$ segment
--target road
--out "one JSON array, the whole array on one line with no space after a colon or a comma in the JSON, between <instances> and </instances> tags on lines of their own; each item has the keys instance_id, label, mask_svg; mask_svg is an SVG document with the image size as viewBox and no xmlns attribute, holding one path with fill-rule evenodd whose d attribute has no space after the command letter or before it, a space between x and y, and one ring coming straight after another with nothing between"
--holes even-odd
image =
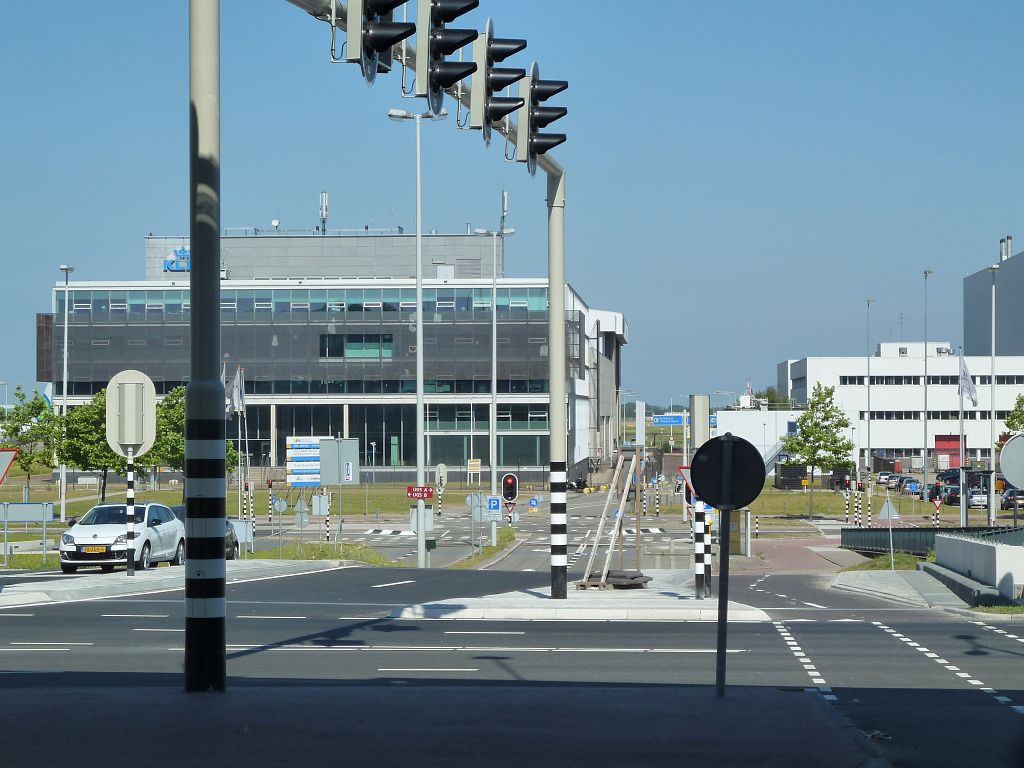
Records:
<instances>
[{"instance_id":1,"label":"road","mask_svg":"<svg viewBox=\"0 0 1024 768\"><path fill-rule=\"evenodd\" d=\"M683 754L694 764L841 765L869 749L896 765L1024 765L1024 627L931 609L917 609L830 589L828 573L736 573L731 582L731 598L766 611L769 622L729 624L728 697L719 705L714 698L716 623L691 621L513 621L389 619L391 611L409 605L544 588L548 583L547 518L538 514L518 526L526 541L492 571L347 568L229 584L227 636L230 702L264 713L252 721L235 711L231 720L258 730L264 716L286 722L297 709L318 718L317 704L346 721L331 728L371 750L362 756L389 764L463 764L451 738L471 722L474 733L498 746L487 758L495 766L562 762L676 764ZM182 592L174 591L0 610L0 716L23 717L59 687L70 706L88 707L89 698L123 689L143 689L162 698L180 690L184 641ZM573 536L582 536L601 509L593 498L575 497L570 510ZM689 539L688 528L671 522L649 538L656 543ZM454 514L444 520L453 543L468 535L468 519ZM5 574L0 586L42 578L39 574ZM179 717L188 719L196 705L172 695ZM24 757L47 757L38 743L24 745ZM837 755L816 740L816 732L828 733ZM276 747L255 739L252 746L270 755ZM452 554L470 551L464 541L450 544ZM538 721L539 712L554 717L561 728ZM411 739L390 740L394 725ZM576 561L570 579L581 576L584 561ZM339 698L336 687L359 692ZM518 736L528 727L530 749ZM608 741L609 726L620 740ZM324 733L309 732L314 744Z\"/></svg>"}]
</instances>

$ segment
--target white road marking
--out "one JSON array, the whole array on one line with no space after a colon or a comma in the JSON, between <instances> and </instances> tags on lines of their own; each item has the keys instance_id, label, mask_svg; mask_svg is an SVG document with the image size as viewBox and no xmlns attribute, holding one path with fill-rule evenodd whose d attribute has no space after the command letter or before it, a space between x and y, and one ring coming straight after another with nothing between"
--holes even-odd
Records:
<instances>
[{"instance_id":1,"label":"white road marking","mask_svg":"<svg viewBox=\"0 0 1024 768\"><path fill-rule=\"evenodd\" d=\"M0 611L0 617L34 617L35 614L27 613L9 613Z\"/></svg>"},{"instance_id":2,"label":"white road marking","mask_svg":"<svg viewBox=\"0 0 1024 768\"><path fill-rule=\"evenodd\" d=\"M186 630L182 628L133 628L132 631L153 632L183 632Z\"/></svg>"},{"instance_id":3,"label":"white road marking","mask_svg":"<svg viewBox=\"0 0 1024 768\"><path fill-rule=\"evenodd\" d=\"M827 607L817 604L811 602L803 601L805 605L816 608L823 609Z\"/></svg>"},{"instance_id":4,"label":"white road marking","mask_svg":"<svg viewBox=\"0 0 1024 768\"><path fill-rule=\"evenodd\" d=\"M169 618L169 614L101 614L101 617L108 618Z\"/></svg>"},{"instance_id":5,"label":"white road marking","mask_svg":"<svg viewBox=\"0 0 1024 768\"><path fill-rule=\"evenodd\" d=\"M242 645L228 644L228 649L232 651L259 649L269 651L328 652L439 652L472 653L494 652L509 653L593 653L625 654L716 654L716 648L665 648L557 647L479 646L364 646L342 645L324 646L302 645ZM728 654L748 653L750 649L727 649ZM184 652L183 647L167 648L169 652Z\"/></svg>"},{"instance_id":6,"label":"white road marking","mask_svg":"<svg viewBox=\"0 0 1024 768\"><path fill-rule=\"evenodd\" d=\"M479 668L377 668L378 672L406 673L411 672L463 672L478 672Z\"/></svg>"},{"instance_id":7,"label":"white road marking","mask_svg":"<svg viewBox=\"0 0 1024 768\"><path fill-rule=\"evenodd\" d=\"M371 585L371 588L380 588L401 585L414 583L416 580L404 580L400 581L380 584L375 585Z\"/></svg>"},{"instance_id":8,"label":"white road marking","mask_svg":"<svg viewBox=\"0 0 1024 768\"><path fill-rule=\"evenodd\" d=\"M67 647L21 647L17 648L0 648L0 652L26 652L49 651L70 651L71 649Z\"/></svg>"},{"instance_id":9,"label":"white road marking","mask_svg":"<svg viewBox=\"0 0 1024 768\"><path fill-rule=\"evenodd\" d=\"M94 644L90 642L39 642L17 641L12 641L9 645L18 646L90 646Z\"/></svg>"},{"instance_id":10,"label":"white road marking","mask_svg":"<svg viewBox=\"0 0 1024 768\"><path fill-rule=\"evenodd\" d=\"M284 615L239 615L234 618L241 619L268 620L303 620L307 618L306 616Z\"/></svg>"},{"instance_id":11,"label":"white road marking","mask_svg":"<svg viewBox=\"0 0 1024 768\"><path fill-rule=\"evenodd\" d=\"M525 635L525 631L456 631L445 631L444 634L459 635Z\"/></svg>"},{"instance_id":12,"label":"white road marking","mask_svg":"<svg viewBox=\"0 0 1024 768\"><path fill-rule=\"evenodd\" d=\"M837 697L833 694L832 690L815 665L794 639L789 629L781 622L775 621L773 625L785 642L797 661L806 672L819 691L827 701L837 701Z\"/></svg>"}]
</instances>

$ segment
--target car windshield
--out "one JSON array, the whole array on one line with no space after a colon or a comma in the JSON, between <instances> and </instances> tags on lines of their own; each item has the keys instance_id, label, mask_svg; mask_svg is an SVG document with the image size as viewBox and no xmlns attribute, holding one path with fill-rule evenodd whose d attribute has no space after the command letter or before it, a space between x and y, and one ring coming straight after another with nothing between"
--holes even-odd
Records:
<instances>
[{"instance_id":1,"label":"car windshield","mask_svg":"<svg viewBox=\"0 0 1024 768\"><path fill-rule=\"evenodd\" d=\"M116 506L100 506L92 508L78 521L78 525L127 525L127 509L125 505ZM139 525L143 522L145 514L145 506L134 506L134 522Z\"/></svg>"}]
</instances>

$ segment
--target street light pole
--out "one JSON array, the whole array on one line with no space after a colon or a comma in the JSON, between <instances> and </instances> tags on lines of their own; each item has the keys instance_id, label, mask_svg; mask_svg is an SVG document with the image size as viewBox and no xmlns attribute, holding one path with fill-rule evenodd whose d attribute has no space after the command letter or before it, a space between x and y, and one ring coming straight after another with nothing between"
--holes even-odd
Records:
<instances>
[{"instance_id":1,"label":"street light pole","mask_svg":"<svg viewBox=\"0 0 1024 768\"><path fill-rule=\"evenodd\" d=\"M995 522L995 510L996 438L996 371L995 367L996 359L996 274L1000 267L1000 263L990 266L991 278L991 342L990 355L990 443L989 447L990 457L989 466L990 472L988 492L988 525L993 526Z\"/></svg>"},{"instance_id":2,"label":"street light pole","mask_svg":"<svg viewBox=\"0 0 1024 768\"><path fill-rule=\"evenodd\" d=\"M871 365L870 330L870 308L875 299L867 298L866 303L866 361L867 365L866 380L867 393L866 416L866 448L865 465L867 476L868 504L870 508L873 492L873 474L871 447Z\"/></svg>"},{"instance_id":3,"label":"street light pole","mask_svg":"<svg viewBox=\"0 0 1024 768\"><path fill-rule=\"evenodd\" d=\"M422 213L421 164L421 125L423 116L435 120L443 119L448 113L411 113L405 110L391 109L388 113L389 118L395 120L415 120L415 151L416 263L416 405L415 411L416 427L416 484L421 487L425 485L424 386L423 319ZM416 501L417 513L417 567L426 568L426 549L424 500L419 497Z\"/></svg>"},{"instance_id":4,"label":"street light pole","mask_svg":"<svg viewBox=\"0 0 1024 768\"><path fill-rule=\"evenodd\" d=\"M75 270L72 266L64 264L59 267L65 276L64 291L63 351L62 393L62 404L61 408L62 422L62 437L66 437L67 394L68 380L68 333L69 311L69 274ZM60 519L63 524L66 520L66 466L62 459L59 468ZM6 414L7 396L5 387L5 416Z\"/></svg>"},{"instance_id":5,"label":"street light pole","mask_svg":"<svg viewBox=\"0 0 1024 768\"><path fill-rule=\"evenodd\" d=\"M934 271L926 269L923 273L924 277L924 398L923 431L924 436L923 449L923 478L921 499L928 500L928 451L929 447L928 432L928 344L927 321L928 278Z\"/></svg>"},{"instance_id":6,"label":"street light pole","mask_svg":"<svg viewBox=\"0 0 1024 768\"><path fill-rule=\"evenodd\" d=\"M479 235L492 237L493 247L491 302L491 401L489 424L489 449L491 473L490 488L490 495L497 495L497 473L498 469L497 452L497 328L497 310L496 295L497 273L497 245L499 236L503 238L515 234L515 229L506 229L504 225L507 212L505 192L503 194L503 204L499 230L494 231L483 229L477 229L473 231Z\"/></svg>"}]
</instances>

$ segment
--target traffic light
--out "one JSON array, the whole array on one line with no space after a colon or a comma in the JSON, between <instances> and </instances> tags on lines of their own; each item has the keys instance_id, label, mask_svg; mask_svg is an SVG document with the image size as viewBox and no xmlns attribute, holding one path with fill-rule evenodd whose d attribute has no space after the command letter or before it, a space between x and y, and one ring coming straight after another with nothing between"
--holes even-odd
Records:
<instances>
[{"instance_id":1,"label":"traffic light","mask_svg":"<svg viewBox=\"0 0 1024 768\"><path fill-rule=\"evenodd\" d=\"M417 19L416 76L415 95L427 97L429 109L435 115L442 111L444 90L476 71L476 64L472 62L447 62L444 58L478 38L477 30L470 29L448 29L445 25L480 5L478 0L417 0Z\"/></svg>"},{"instance_id":2,"label":"traffic light","mask_svg":"<svg viewBox=\"0 0 1024 768\"><path fill-rule=\"evenodd\" d=\"M391 21L395 8L403 4L406 0L349 0L347 8L347 33L346 60L350 62L359 62L367 84L372 84L377 73L382 54L387 55L393 45L411 36L417 27L412 23Z\"/></svg>"},{"instance_id":3,"label":"traffic light","mask_svg":"<svg viewBox=\"0 0 1024 768\"><path fill-rule=\"evenodd\" d=\"M485 143L490 143L491 125L524 105L523 98L493 96L498 92L526 76L526 70L521 68L499 68L492 65L526 48L527 40L494 38L492 21L488 19L485 29L473 43L473 61L476 66L471 85L470 128L481 129Z\"/></svg>"},{"instance_id":4,"label":"traffic light","mask_svg":"<svg viewBox=\"0 0 1024 768\"><path fill-rule=\"evenodd\" d=\"M519 108L517 119L516 161L527 163L530 174L535 174L537 157L565 141L566 134L543 134L538 131L567 114L567 107L540 106L544 101L568 87L568 82L563 80L540 80L538 65L534 62L528 75L520 81L519 94L524 100L523 106Z\"/></svg>"},{"instance_id":5,"label":"traffic light","mask_svg":"<svg viewBox=\"0 0 1024 768\"><path fill-rule=\"evenodd\" d=\"M507 502L515 502L518 497L518 479L516 475L512 473L506 473L502 479L502 489L501 491L502 499Z\"/></svg>"}]
</instances>

